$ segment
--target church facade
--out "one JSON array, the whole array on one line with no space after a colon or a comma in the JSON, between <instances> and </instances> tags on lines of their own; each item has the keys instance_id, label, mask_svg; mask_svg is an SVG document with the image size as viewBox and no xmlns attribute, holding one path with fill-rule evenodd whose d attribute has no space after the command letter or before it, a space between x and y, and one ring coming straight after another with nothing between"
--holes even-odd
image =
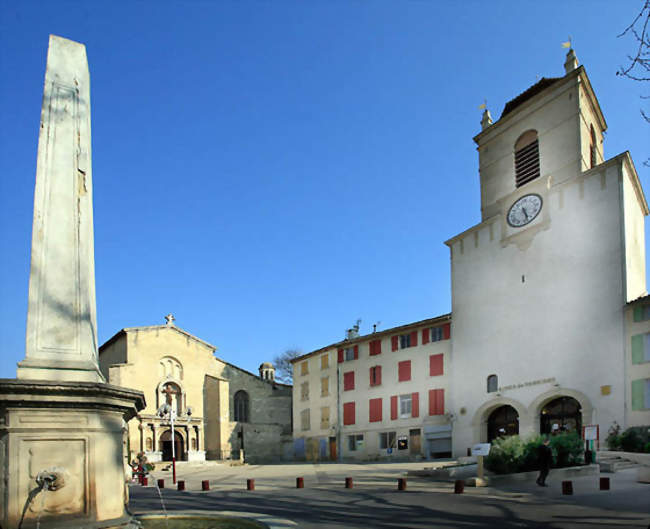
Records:
<instances>
[{"instance_id":1,"label":"church facade","mask_svg":"<svg viewBox=\"0 0 650 529\"><path fill-rule=\"evenodd\" d=\"M650 212L629 152L605 160L603 146L606 122L585 70L570 49L565 64L565 76L543 79L508 103L495 123L486 109L481 131L474 139L478 147L482 222L446 241L451 257L452 308L448 349L444 358L444 404L440 410L435 397L425 405L421 396L439 389L431 374L405 393L399 376L382 379L384 398L418 393L418 418L442 411L433 433L439 437L443 427L448 428L452 455L463 456L473 444L504 435L575 431L582 434L584 426L596 426L602 441L615 424L625 427L650 424L650 300L646 291L644 217ZM336 419L328 438L338 438L338 455L371 458L393 454L384 438L406 426L410 432L401 434L412 447L411 432L424 436L426 420L409 423L384 402L372 412L375 387L356 394L354 409L362 409L364 425L346 437L346 408L345 373L353 367L362 373L371 355L370 336L351 339L350 344L363 343L356 358L337 373ZM324 352L320 349L294 361L294 421L298 427L307 405L300 397L302 363ZM415 451L403 452L413 457L437 457L426 442L419 442ZM380 353L393 357L385 361L400 366L401 348L384 350ZM424 369L431 352L421 347L413 352ZM295 440L316 436L312 425L306 436L296 427ZM382 334L400 336L400 326ZM329 347L347 350L345 342ZM358 439L360 450L349 450Z\"/></svg>"},{"instance_id":2,"label":"church facade","mask_svg":"<svg viewBox=\"0 0 650 529\"><path fill-rule=\"evenodd\" d=\"M99 348L100 369L110 384L142 390L145 395L146 408L128 423L128 439L130 460L142 451L151 462L171 461L172 455L179 461L197 461L242 458L251 462L287 459L291 446L291 387L275 382L273 365L266 363L261 365L258 376L215 357L215 347L173 324L173 317L169 314L166 324L122 329ZM172 414L175 423L172 433Z\"/></svg>"}]
</instances>

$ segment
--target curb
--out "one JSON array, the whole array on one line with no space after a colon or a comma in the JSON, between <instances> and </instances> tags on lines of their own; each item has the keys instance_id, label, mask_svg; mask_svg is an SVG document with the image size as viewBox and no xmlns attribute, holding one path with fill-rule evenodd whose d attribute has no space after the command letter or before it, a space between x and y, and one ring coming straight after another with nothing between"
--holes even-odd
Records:
<instances>
[{"instance_id":1,"label":"curb","mask_svg":"<svg viewBox=\"0 0 650 529\"><path fill-rule=\"evenodd\" d=\"M177 511L167 512L168 519L183 517L214 517L227 516L237 518L251 519L264 524L271 529L284 529L298 527L297 523L291 520L281 518L267 514L241 511L215 511L187 510ZM150 518L165 518L165 512L157 511L143 511L133 515L139 520Z\"/></svg>"}]
</instances>

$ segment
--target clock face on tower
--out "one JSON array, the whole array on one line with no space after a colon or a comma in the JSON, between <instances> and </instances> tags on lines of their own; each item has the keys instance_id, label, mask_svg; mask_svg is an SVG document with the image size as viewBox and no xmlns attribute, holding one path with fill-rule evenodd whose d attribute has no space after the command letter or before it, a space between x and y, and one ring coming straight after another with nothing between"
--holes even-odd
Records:
<instances>
[{"instance_id":1,"label":"clock face on tower","mask_svg":"<svg viewBox=\"0 0 650 529\"><path fill-rule=\"evenodd\" d=\"M529 194L521 197L511 206L507 214L507 221L510 226L515 227L521 227L526 225L536 218L542 207L542 197L537 194Z\"/></svg>"}]
</instances>

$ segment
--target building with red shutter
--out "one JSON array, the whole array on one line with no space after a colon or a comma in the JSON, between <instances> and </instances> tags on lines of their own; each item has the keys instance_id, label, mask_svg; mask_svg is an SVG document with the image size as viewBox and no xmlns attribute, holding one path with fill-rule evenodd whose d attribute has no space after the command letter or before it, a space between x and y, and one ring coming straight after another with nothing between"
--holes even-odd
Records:
<instances>
[{"instance_id":1,"label":"building with red shutter","mask_svg":"<svg viewBox=\"0 0 650 529\"><path fill-rule=\"evenodd\" d=\"M297 458L310 460L365 459L393 459L449 457L451 453L451 425L445 403L445 393L449 390L447 368L449 360L451 315L445 315L358 337L358 328L348 331L346 339L294 359L294 450Z\"/></svg>"}]
</instances>

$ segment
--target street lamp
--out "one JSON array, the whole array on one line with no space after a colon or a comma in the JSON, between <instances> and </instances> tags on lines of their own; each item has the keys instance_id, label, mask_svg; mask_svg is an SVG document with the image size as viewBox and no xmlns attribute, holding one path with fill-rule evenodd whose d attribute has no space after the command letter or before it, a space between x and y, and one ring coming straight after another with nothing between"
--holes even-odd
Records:
<instances>
[{"instance_id":1,"label":"street lamp","mask_svg":"<svg viewBox=\"0 0 650 529\"><path fill-rule=\"evenodd\" d=\"M172 461L173 483L176 484L175 450L175 444L174 423L177 413L175 409L168 403L162 404L157 411L158 416L162 419L170 421L171 427L172 457Z\"/></svg>"}]
</instances>

